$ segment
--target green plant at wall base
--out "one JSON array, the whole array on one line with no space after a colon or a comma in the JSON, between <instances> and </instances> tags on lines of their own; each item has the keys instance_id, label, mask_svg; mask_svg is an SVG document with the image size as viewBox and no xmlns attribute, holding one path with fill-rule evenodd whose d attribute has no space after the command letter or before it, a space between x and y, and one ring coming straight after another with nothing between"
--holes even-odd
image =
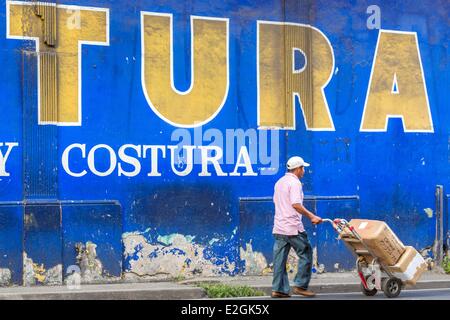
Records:
<instances>
[{"instance_id":1,"label":"green plant at wall base","mask_svg":"<svg viewBox=\"0 0 450 320\"><path fill-rule=\"evenodd\" d=\"M178 282L180 282L186 280L186 277L183 275L178 275L174 277L173 280L173 281Z\"/></svg>"},{"instance_id":2,"label":"green plant at wall base","mask_svg":"<svg viewBox=\"0 0 450 320\"><path fill-rule=\"evenodd\" d=\"M442 263L442 266L444 270L447 274L450 274L450 260L449 256L445 256Z\"/></svg>"},{"instance_id":3,"label":"green plant at wall base","mask_svg":"<svg viewBox=\"0 0 450 320\"><path fill-rule=\"evenodd\" d=\"M234 286L222 284L213 284L201 283L197 285L205 290L209 298L222 298L239 297L262 296L266 294L259 290L257 290L247 286Z\"/></svg>"}]
</instances>

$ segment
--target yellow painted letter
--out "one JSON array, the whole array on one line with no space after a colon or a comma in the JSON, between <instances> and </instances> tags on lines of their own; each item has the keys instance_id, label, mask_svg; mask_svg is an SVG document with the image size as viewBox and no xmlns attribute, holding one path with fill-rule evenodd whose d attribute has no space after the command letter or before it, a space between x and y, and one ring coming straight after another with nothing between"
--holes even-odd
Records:
<instances>
[{"instance_id":1,"label":"yellow painted letter","mask_svg":"<svg viewBox=\"0 0 450 320\"><path fill-rule=\"evenodd\" d=\"M228 19L191 17L191 81L190 88L185 92L178 91L175 87L173 77L174 72L173 55L172 15L168 14L141 12L142 34L142 86L148 102L150 106L157 115L166 122L178 127L194 127L207 123L215 117L223 106L227 97L229 85L228 46Z\"/></svg>"},{"instance_id":2,"label":"yellow painted letter","mask_svg":"<svg viewBox=\"0 0 450 320\"><path fill-rule=\"evenodd\" d=\"M388 118L402 118L404 130L406 132L434 132L424 77L416 33L380 30L367 94L360 131L387 131Z\"/></svg>"},{"instance_id":3,"label":"yellow painted letter","mask_svg":"<svg viewBox=\"0 0 450 320\"><path fill-rule=\"evenodd\" d=\"M333 50L329 41L321 31L308 25L258 21L258 45L257 49L258 61L258 127L263 128L295 129L295 98L299 97L305 125L307 130L334 131L334 126L325 95L324 89L330 80L334 69L334 59ZM298 71L295 67L294 54L296 50L304 54L305 66Z\"/></svg>"},{"instance_id":4,"label":"yellow painted letter","mask_svg":"<svg viewBox=\"0 0 450 320\"><path fill-rule=\"evenodd\" d=\"M34 40L36 44L36 51L39 57L38 62L38 108L39 124L52 124L70 126L80 126L82 121L81 110L82 99L81 94L82 81L81 50L83 44L100 45L109 45L109 13L108 9L62 5L56 5L52 3L38 2L38 4L31 2L7 1L7 37L11 39Z\"/></svg>"}]
</instances>

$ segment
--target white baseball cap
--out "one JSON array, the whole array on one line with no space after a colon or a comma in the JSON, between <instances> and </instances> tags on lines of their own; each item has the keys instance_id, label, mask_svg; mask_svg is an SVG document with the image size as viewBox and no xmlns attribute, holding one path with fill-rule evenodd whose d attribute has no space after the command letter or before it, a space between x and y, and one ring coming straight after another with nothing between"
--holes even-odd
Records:
<instances>
[{"instance_id":1,"label":"white baseball cap","mask_svg":"<svg viewBox=\"0 0 450 320\"><path fill-rule=\"evenodd\" d=\"M310 165L310 164L305 162L302 157L297 156L293 156L295 157L291 157L287 162L287 167L289 170L294 169L300 167L309 167Z\"/></svg>"}]
</instances>

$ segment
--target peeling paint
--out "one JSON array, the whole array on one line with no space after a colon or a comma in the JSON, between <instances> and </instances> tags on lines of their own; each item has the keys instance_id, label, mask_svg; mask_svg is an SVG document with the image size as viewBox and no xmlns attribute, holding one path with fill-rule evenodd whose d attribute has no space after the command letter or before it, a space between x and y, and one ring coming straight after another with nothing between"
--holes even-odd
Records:
<instances>
[{"instance_id":1,"label":"peeling paint","mask_svg":"<svg viewBox=\"0 0 450 320\"><path fill-rule=\"evenodd\" d=\"M46 285L61 285L62 283L62 266L63 265L59 264L54 267L46 271L44 283Z\"/></svg>"},{"instance_id":2,"label":"peeling paint","mask_svg":"<svg viewBox=\"0 0 450 320\"><path fill-rule=\"evenodd\" d=\"M187 235L177 234L173 234L157 237L157 243L150 243L142 233L137 232L123 234L124 252L125 258L128 263L126 278L133 278L133 276L143 277L148 276L162 279L181 276L187 277L200 276L216 276L226 274L224 271L232 271L236 269L235 263L230 261L226 258L211 257L209 252L205 255L207 248L193 241L195 237Z\"/></svg>"},{"instance_id":3,"label":"peeling paint","mask_svg":"<svg viewBox=\"0 0 450 320\"><path fill-rule=\"evenodd\" d=\"M170 246L174 241L176 237L181 236L178 234L170 234L172 235L160 236L157 239L157 240L167 246ZM186 235L184 236L187 242L191 242L194 240L195 236Z\"/></svg>"},{"instance_id":4,"label":"peeling paint","mask_svg":"<svg viewBox=\"0 0 450 320\"><path fill-rule=\"evenodd\" d=\"M76 246L77 255L76 260L81 272L80 276L81 282L85 284L115 282L121 279L120 278L111 276L107 274L103 267L102 262L98 259L96 250L97 246L95 243L89 241L84 244L82 243L77 243ZM69 275L67 282L73 281L74 275Z\"/></svg>"},{"instance_id":5,"label":"peeling paint","mask_svg":"<svg viewBox=\"0 0 450 320\"><path fill-rule=\"evenodd\" d=\"M427 214L428 218L432 218L433 216L433 210L431 208L427 208L423 210L425 211L424 212Z\"/></svg>"},{"instance_id":6,"label":"peeling paint","mask_svg":"<svg viewBox=\"0 0 450 320\"><path fill-rule=\"evenodd\" d=\"M319 266L317 268L317 273L320 274L325 272L325 265L323 264L319 264Z\"/></svg>"},{"instance_id":7,"label":"peeling paint","mask_svg":"<svg viewBox=\"0 0 450 320\"><path fill-rule=\"evenodd\" d=\"M89 241L85 245L81 243L76 243L77 257L77 263L80 268L81 272L81 278L82 282L90 283L99 281L102 279L103 267L101 261L97 257L96 249L97 245Z\"/></svg>"},{"instance_id":8,"label":"peeling paint","mask_svg":"<svg viewBox=\"0 0 450 320\"><path fill-rule=\"evenodd\" d=\"M319 264L318 259L318 250L316 245L314 248L313 246L313 250L312 267L313 273L315 273L320 274L325 272L325 267L323 264Z\"/></svg>"},{"instance_id":9,"label":"peeling paint","mask_svg":"<svg viewBox=\"0 0 450 320\"><path fill-rule=\"evenodd\" d=\"M240 256L241 260L245 261L245 269L242 275L258 275L263 274L265 270L267 273L268 264L266 259L262 253L253 251L252 243L245 244L245 251L241 246L240 251Z\"/></svg>"},{"instance_id":10,"label":"peeling paint","mask_svg":"<svg viewBox=\"0 0 450 320\"><path fill-rule=\"evenodd\" d=\"M247 243L244 248L240 247L240 257L245 263L245 270L242 275L266 275L273 272L273 264L268 264L266 259L261 252L254 251L251 243ZM298 261L299 259L294 249L291 249L288 256L286 265L286 269L288 273L296 273L298 269ZM324 272L324 267L322 264L318 265L317 260L317 250L315 247L313 250L313 265L315 269L319 273Z\"/></svg>"},{"instance_id":11,"label":"peeling paint","mask_svg":"<svg viewBox=\"0 0 450 320\"><path fill-rule=\"evenodd\" d=\"M36 283L35 274L33 266L33 260L28 258L26 253L24 253L23 256L23 284L24 286L28 286L35 285Z\"/></svg>"},{"instance_id":12,"label":"peeling paint","mask_svg":"<svg viewBox=\"0 0 450 320\"><path fill-rule=\"evenodd\" d=\"M34 263L32 259L27 256L27 253L23 253L23 286L32 286L40 284L47 285L62 285L62 266L63 265L59 264L47 270L43 264Z\"/></svg>"},{"instance_id":13,"label":"peeling paint","mask_svg":"<svg viewBox=\"0 0 450 320\"><path fill-rule=\"evenodd\" d=\"M220 239L214 238L209 241L209 245L213 245L215 243L220 241Z\"/></svg>"},{"instance_id":14,"label":"peeling paint","mask_svg":"<svg viewBox=\"0 0 450 320\"><path fill-rule=\"evenodd\" d=\"M317 273L318 267L318 256L317 247L315 246L311 249L313 249L312 262L312 267L314 273L314 269Z\"/></svg>"},{"instance_id":15,"label":"peeling paint","mask_svg":"<svg viewBox=\"0 0 450 320\"><path fill-rule=\"evenodd\" d=\"M251 243L247 243L244 248L240 247L240 257L245 263L245 270L242 275L266 275L273 272L273 264L268 264L266 259L261 252L254 251ZM291 249L288 256L286 267L287 272L292 274L297 272L298 268L298 261L299 259L294 249ZM325 272L325 266L318 263L317 247L313 247L313 272L320 274L321 273Z\"/></svg>"},{"instance_id":16,"label":"peeling paint","mask_svg":"<svg viewBox=\"0 0 450 320\"><path fill-rule=\"evenodd\" d=\"M419 250L418 251L420 254L425 260L427 264L428 268L428 270L430 270L434 269L435 265L435 262L433 258L433 251L432 246L428 246Z\"/></svg>"},{"instance_id":17,"label":"peeling paint","mask_svg":"<svg viewBox=\"0 0 450 320\"><path fill-rule=\"evenodd\" d=\"M0 286L7 286L11 285L12 275L11 271L9 269L5 268L1 268L0 271Z\"/></svg>"}]
</instances>

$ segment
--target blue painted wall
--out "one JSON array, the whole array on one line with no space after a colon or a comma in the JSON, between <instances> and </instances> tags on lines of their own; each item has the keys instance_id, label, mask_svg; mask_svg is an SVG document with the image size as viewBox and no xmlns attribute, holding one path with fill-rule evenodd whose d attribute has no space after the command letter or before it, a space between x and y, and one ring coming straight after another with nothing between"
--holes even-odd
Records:
<instances>
[{"instance_id":1,"label":"blue painted wall","mask_svg":"<svg viewBox=\"0 0 450 320\"><path fill-rule=\"evenodd\" d=\"M110 46L83 46L83 111L82 127L39 127L33 113L33 64L24 60L21 49L34 49L32 42L6 39L6 3L2 1L0 7L0 104L0 142L18 142L19 146L12 151L6 167L10 177L0 177L0 201L117 201L121 208L106 220L88 208L69 207L62 211L62 224L52 237L62 238L57 251L40 255L31 231L21 226L20 207L0 206L0 268L12 268L14 282L20 282L21 267L17 253L27 248L36 254L36 262L76 261L71 246L78 241L97 241L99 257L112 275L128 269L128 261L120 251L122 233L143 232L150 243L158 243L158 237L176 233L195 236L195 241L205 248L205 256L237 262L235 268L226 267L222 271L233 275L242 270L238 252L242 242L252 238L270 262L270 214L274 212L272 202L245 204L239 198L272 197L274 183L284 173L283 164L289 156L300 155L312 164L303 184L307 196L356 196L355 200L317 202L315 209L324 217L357 217L385 220L405 243L419 249L431 245L434 239L435 215L430 219L423 209L435 207L435 185L450 187L450 88L449 5L448 1L358 1L354 0L340 1L243 1L158 1L62 0L57 3L106 8L110 9ZM325 91L336 130L331 132L306 131L301 111L296 113L297 130L278 132L280 170L274 175L260 175L256 177L198 177L201 165L195 165L192 175L180 178L172 172L169 161L160 161L161 177L147 177L150 163L144 159L142 173L132 178L117 175L117 171L106 177L97 177L89 171L83 178L70 177L60 166L64 148L74 143L86 144L88 150L98 144L107 144L117 151L123 144L172 145L171 134L176 128L160 119L147 104L141 85L141 68L140 11L150 11L174 14L174 78L177 88L184 90L191 84L189 15L229 18L230 89L224 107L214 119L202 127L203 132L214 127L224 134L226 129L257 129L256 36L257 20L283 21L310 24L320 29L329 39L334 51L336 71ZM379 29L368 30L366 8L373 3L381 7L381 28L417 33L435 133L405 133L398 119L390 119L387 132L373 133L359 131ZM332 271L335 262L352 267L343 245L334 242L328 226L319 226L315 240L319 248L319 261ZM87 168L87 160L75 155L70 167L76 172ZM109 155L99 152L96 161L97 168L104 171L109 165ZM258 162L252 167L257 173L267 165ZM55 219L50 211L41 215L39 219ZM234 166L224 165L223 169L231 172ZM239 237L231 236L237 227Z\"/></svg>"}]
</instances>

